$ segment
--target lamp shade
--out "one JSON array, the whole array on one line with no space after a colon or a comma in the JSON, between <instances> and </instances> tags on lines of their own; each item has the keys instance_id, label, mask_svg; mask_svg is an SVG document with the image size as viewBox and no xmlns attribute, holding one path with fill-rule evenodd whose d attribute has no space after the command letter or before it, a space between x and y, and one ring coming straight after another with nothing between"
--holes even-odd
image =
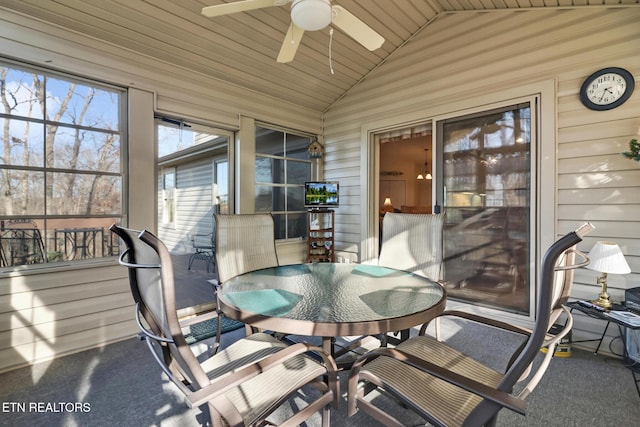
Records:
<instances>
[{"instance_id":1,"label":"lamp shade","mask_svg":"<svg viewBox=\"0 0 640 427\"><path fill-rule=\"evenodd\" d=\"M391 199L388 195L383 202L383 208L382 206L381 212L385 212L385 213L389 212L393 212L394 210Z\"/></svg>"},{"instance_id":2,"label":"lamp shade","mask_svg":"<svg viewBox=\"0 0 640 427\"><path fill-rule=\"evenodd\" d=\"M326 27L331 23L332 17L332 10L330 0L294 0L291 7L291 18L295 25L306 31L314 31L322 29Z\"/></svg>"},{"instance_id":3,"label":"lamp shade","mask_svg":"<svg viewBox=\"0 0 640 427\"><path fill-rule=\"evenodd\" d=\"M594 246L589 253L590 262L587 266L588 269L604 273L619 274L627 274L631 271L629 266L625 259L621 250L617 244L612 242L598 241Z\"/></svg>"}]
</instances>

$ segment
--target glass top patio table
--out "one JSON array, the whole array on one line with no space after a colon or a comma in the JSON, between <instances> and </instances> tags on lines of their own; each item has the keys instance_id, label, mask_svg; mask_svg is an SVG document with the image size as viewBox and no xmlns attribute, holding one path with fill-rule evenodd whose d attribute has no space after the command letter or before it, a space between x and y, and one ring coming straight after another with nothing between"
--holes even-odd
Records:
<instances>
[{"instance_id":1,"label":"glass top patio table","mask_svg":"<svg viewBox=\"0 0 640 427\"><path fill-rule=\"evenodd\" d=\"M446 295L444 288L436 282L408 272L370 265L356 264L314 263L280 266L258 270L240 275L224 283L218 293L218 303L226 316L263 329L289 334L326 337L365 335L377 334L406 329L427 322L444 310Z\"/></svg>"}]
</instances>

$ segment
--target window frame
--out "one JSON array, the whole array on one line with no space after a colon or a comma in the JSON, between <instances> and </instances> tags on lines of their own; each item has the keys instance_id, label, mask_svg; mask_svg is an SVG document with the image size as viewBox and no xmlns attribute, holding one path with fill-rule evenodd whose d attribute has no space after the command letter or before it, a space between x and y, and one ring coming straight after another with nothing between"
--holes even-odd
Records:
<instances>
[{"instance_id":1,"label":"window frame","mask_svg":"<svg viewBox=\"0 0 640 427\"><path fill-rule=\"evenodd\" d=\"M47 88L50 80L54 82L58 80L70 85L75 84L102 91L117 97L116 106L117 110L113 116L117 126L113 129L66 121L58 121L48 118L48 95L42 103L44 111L41 117L0 112L0 118L42 126L43 132L41 149L46 150L45 145L50 127L56 128L53 138L58 137L58 129L76 132L90 132L112 135L118 140L118 164L109 170L98 170L92 168L53 164L48 164L44 156L41 164L15 164L10 161L0 164L0 170L42 173L44 187L42 194L44 207L38 214L13 213L0 215L0 220L17 222L36 221L43 240L44 260L38 263L0 266L0 274L17 270L24 272L63 267L85 263L111 263L118 252L118 245L105 225L95 226L96 231L91 237L100 248L86 256L64 259L64 255L58 252L58 243L66 245L66 243L58 240L58 231L66 231L53 224L61 220L91 219L102 220L112 219L121 224L128 216L128 178L126 172L128 161L128 123L127 119L128 89L98 80L5 58L0 58L0 65L10 71L38 75L47 94L51 92ZM69 174L74 176L93 175L97 181L105 177L118 180L119 204L114 210L92 213L50 212L49 207L49 199L57 196L49 194L46 189L52 181L52 174ZM63 234L62 240L67 237Z\"/></svg>"},{"instance_id":2,"label":"window frame","mask_svg":"<svg viewBox=\"0 0 640 427\"><path fill-rule=\"evenodd\" d=\"M162 221L161 226L171 228L175 228L177 221L177 209L176 211L177 203L177 169L175 166L169 167L162 168L162 196L163 198L161 207L162 209ZM167 189L167 176L173 175L173 184L172 188Z\"/></svg>"},{"instance_id":3,"label":"window frame","mask_svg":"<svg viewBox=\"0 0 640 427\"><path fill-rule=\"evenodd\" d=\"M523 273L525 289L520 291L512 290L512 296L520 292L526 299L523 307L512 305L498 301L490 301L457 294L455 290L451 290L451 300L459 303L476 305L503 312L509 312L516 316L532 316L535 310L536 270L533 266L537 247L535 243L538 232L536 228L536 213L539 209L539 198L540 187L537 183L539 166L537 153L541 150L541 142L538 138L540 122L540 94L532 94L527 96L495 103L486 109L482 106L463 112L454 112L440 117L434 121L434 148L437 154L435 163L439 166L436 172L435 201L447 215L448 227L463 224L455 213L468 209L474 210L484 208L483 212L488 213L493 209L505 212L509 209L526 209L524 225L527 237L525 245L526 261L520 263L518 271ZM529 112L528 116L519 117L517 121L529 123L523 133L530 137L528 142L518 146L515 138L512 145L501 145L497 147L470 147L457 151L464 158L485 155L489 158L497 153L511 153L515 147L519 153L525 153L527 168L524 175L519 178L526 183L527 197L518 196L508 197L509 190L517 194L517 189L495 190L502 197L491 200L489 184L485 182L485 203L475 204L470 191L480 185L476 178L487 178L491 176L489 165L484 171L474 170L466 174L445 170L452 165L446 162L446 158L450 158L450 152L445 149L445 145L451 141L444 141L451 131L445 131L445 127L456 123L485 118L493 115L525 110ZM446 186L445 177L466 178L468 181L453 188ZM448 203L454 200L456 194L463 197L466 203ZM474 246L464 258L473 259L473 250L483 250ZM445 260L443 267L452 271L457 270ZM512 236L505 236L505 240L512 242ZM468 229L465 234L470 235Z\"/></svg>"},{"instance_id":4,"label":"window frame","mask_svg":"<svg viewBox=\"0 0 640 427\"><path fill-rule=\"evenodd\" d=\"M304 207L300 210L290 210L288 200L289 194L289 190L298 188L303 195L304 193L304 182L294 184L288 182L288 167L290 162L297 162L309 165L309 173L305 180L309 181L313 179L314 173L315 163L311 157L307 156L306 158L292 157L287 150L287 136L292 135L298 138L304 138L309 140L307 146L319 137L309 133L260 122L256 122L255 127L256 139L255 146L254 165L258 163L258 159L269 159L283 162L283 178L284 182L271 182L259 181L256 173L253 185L254 191L254 204L256 199L258 187L269 187L273 189L277 188L282 189L284 196L282 210L273 210L272 204L270 212L274 217L274 221L277 215L284 215L285 221L283 225L284 234L284 238L278 238L276 235L276 241L282 242L291 241L298 241L307 237L306 224L303 231L300 235L292 236L289 235L289 215L304 215L305 224L308 219L306 215L307 211ZM260 153L259 144L260 139L258 135L260 129L278 132L282 133L282 155L274 154ZM255 212L264 212L256 207ZM276 221L276 230L279 227Z\"/></svg>"}]
</instances>

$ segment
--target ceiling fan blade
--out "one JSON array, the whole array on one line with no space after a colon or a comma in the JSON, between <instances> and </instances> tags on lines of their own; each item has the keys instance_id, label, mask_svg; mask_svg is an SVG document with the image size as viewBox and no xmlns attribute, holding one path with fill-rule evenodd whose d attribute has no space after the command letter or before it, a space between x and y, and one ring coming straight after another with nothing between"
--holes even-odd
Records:
<instances>
[{"instance_id":1,"label":"ceiling fan blade","mask_svg":"<svg viewBox=\"0 0 640 427\"><path fill-rule=\"evenodd\" d=\"M269 7L279 5L277 0L243 0L230 3L222 4L204 7L201 12L204 16L213 17L231 14L251 10Z\"/></svg>"},{"instance_id":2,"label":"ceiling fan blade","mask_svg":"<svg viewBox=\"0 0 640 427\"><path fill-rule=\"evenodd\" d=\"M277 58L277 62L281 63L285 63L289 62L293 60L301 40L304 33L304 30L297 26L292 22L289 27L282 44L281 49Z\"/></svg>"},{"instance_id":3,"label":"ceiling fan blade","mask_svg":"<svg viewBox=\"0 0 640 427\"><path fill-rule=\"evenodd\" d=\"M333 6L333 16L332 23L341 30L358 42L371 51L378 49L384 43L385 39L362 21L349 12L341 6Z\"/></svg>"}]
</instances>

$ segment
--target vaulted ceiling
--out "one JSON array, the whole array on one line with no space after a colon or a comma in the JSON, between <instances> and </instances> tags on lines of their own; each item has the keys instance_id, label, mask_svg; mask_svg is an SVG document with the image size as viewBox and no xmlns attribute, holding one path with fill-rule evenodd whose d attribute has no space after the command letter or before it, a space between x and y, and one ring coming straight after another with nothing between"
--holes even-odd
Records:
<instances>
[{"instance_id":1,"label":"vaulted ceiling","mask_svg":"<svg viewBox=\"0 0 640 427\"><path fill-rule=\"evenodd\" d=\"M211 18L201 15L201 9L206 6L237 1L230 0L0 0L0 9L8 9L111 43L124 49L184 67L214 78L232 83L318 111L324 111L343 96L370 72L383 63L399 48L435 20L447 14L509 9L555 8L607 6L611 7L638 4L640 0L333 0L333 4L340 5L366 23L386 39L381 48L370 52L337 28L330 43L329 29L305 33L294 60L286 64L277 63L276 58L290 23L289 4Z\"/></svg>"}]
</instances>

